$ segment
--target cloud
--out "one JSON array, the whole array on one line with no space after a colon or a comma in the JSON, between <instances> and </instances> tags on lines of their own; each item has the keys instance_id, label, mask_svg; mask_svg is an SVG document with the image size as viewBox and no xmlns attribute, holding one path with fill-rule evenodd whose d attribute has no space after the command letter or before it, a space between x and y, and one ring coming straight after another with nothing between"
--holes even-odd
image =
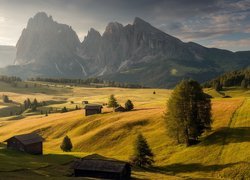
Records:
<instances>
[{"instance_id":1,"label":"cloud","mask_svg":"<svg viewBox=\"0 0 250 180\"><path fill-rule=\"evenodd\" d=\"M237 51L241 49L242 50L249 50L250 48L250 38L248 39L232 40L215 40L209 44L208 43L208 47L215 48L213 47L225 49L230 49L234 51Z\"/></svg>"}]
</instances>

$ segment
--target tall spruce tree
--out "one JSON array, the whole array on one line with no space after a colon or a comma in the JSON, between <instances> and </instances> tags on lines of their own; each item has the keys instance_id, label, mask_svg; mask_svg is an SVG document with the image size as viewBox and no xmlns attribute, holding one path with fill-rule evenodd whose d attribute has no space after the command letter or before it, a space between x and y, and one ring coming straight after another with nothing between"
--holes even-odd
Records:
<instances>
[{"instance_id":1,"label":"tall spruce tree","mask_svg":"<svg viewBox=\"0 0 250 180\"><path fill-rule=\"evenodd\" d=\"M212 120L211 119L211 104L210 100L204 93L199 83L195 81L191 80L183 80L177 85L168 101L167 105L167 109L164 118L166 122L167 132L169 136L173 138L179 143L186 143L187 146L189 146L191 141L197 141L200 135L206 130L210 129Z\"/></svg>"},{"instance_id":2,"label":"tall spruce tree","mask_svg":"<svg viewBox=\"0 0 250 180\"><path fill-rule=\"evenodd\" d=\"M117 101L117 100L113 94L111 94L109 98L108 104L108 108L109 107L115 108L119 106L118 102Z\"/></svg>"},{"instance_id":3,"label":"tall spruce tree","mask_svg":"<svg viewBox=\"0 0 250 180\"><path fill-rule=\"evenodd\" d=\"M68 136L65 136L60 147L63 151L68 152L70 152L73 147L71 140Z\"/></svg>"},{"instance_id":4,"label":"tall spruce tree","mask_svg":"<svg viewBox=\"0 0 250 180\"><path fill-rule=\"evenodd\" d=\"M142 134L139 134L137 137L135 144L134 154L131 159L132 163L133 164L140 167L146 167L151 166L154 162L153 158L154 156L154 155L147 142L145 138Z\"/></svg>"}]
</instances>

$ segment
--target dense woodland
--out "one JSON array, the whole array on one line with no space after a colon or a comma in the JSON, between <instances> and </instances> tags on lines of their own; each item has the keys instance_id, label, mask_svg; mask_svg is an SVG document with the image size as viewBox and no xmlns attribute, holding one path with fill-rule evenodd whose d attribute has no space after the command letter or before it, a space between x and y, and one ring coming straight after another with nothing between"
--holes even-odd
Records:
<instances>
[{"instance_id":1,"label":"dense woodland","mask_svg":"<svg viewBox=\"0 0 250 180\"><path fill-rule=\"evenodd\" d=\"M18 77L14 76L8 76L0 75L0 80L1 82L12 83L18 82L22 81L22 79Z\"/></svg>"},{"instance_id":2,"label":"dense woodland","mask_svg":"<svg viewBox=\"0 0 250 180\"><path fill-rule=\"evenodd\" d=\"M46 82L57 83L68 84L78 86L76 85L82 86L80 85L85 85L99 87L114 87L131 88L145 88L144 86L137 84L128 83L122 82L118 82L105 80L96 78L78 79L60 78L44 78L38 77L36 78L31 78L27 80L31 81L35 81Z\"/></svg>"},{"instance_id":3,"label":"dense woodland","mask_svg":"<svg viewBox=\"0 0 250 180\"><path fill-rule=\"evenodd\" d=\"M249 88L250 86L250 68L245 68L247 69L238 70L226 73L212 80L205 83L204 84L203 86L206 87L212 87L217 90L222 90L223 87L242 86L240 87L245 88Z\"/></svg>"}]
</instances>

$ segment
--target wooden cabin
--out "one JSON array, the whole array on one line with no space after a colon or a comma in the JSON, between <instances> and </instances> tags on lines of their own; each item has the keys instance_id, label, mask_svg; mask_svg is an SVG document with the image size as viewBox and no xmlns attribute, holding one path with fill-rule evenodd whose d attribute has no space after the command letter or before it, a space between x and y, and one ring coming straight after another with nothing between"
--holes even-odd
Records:
<instances>
[{"instance_id":1,"label":"wooden cabin","mask_svg":"<svg viewBox=\"0 0 250 180\"><path fill-rule=\"evenodd\" d=\"M85 116L87 116L95 114L100 114L102 110L103 106L102 105L94 104L86 104L83 109L85 109Z\"/></svg>"},{"instance_id":2,"label":"wooden cabin","mask_svg":"<svg viewBox=\"0 0 250 180\"><path fill-rule=\"evenodd\" d=\"M29 134L17 135L10 138L4 141L5 142L7 142L7 149L11 149L25 152L30 154L39 155L43 154L43 138L39 135L35 133L31 133Z\"/></svg>"},{"instance_id":3,"label":"wooden cabin","mask_svg":"<svg viewBox=\"0 0 250 180\"><path fill-rule=\"evenodd\" d=\"M126 110L124 107L120 106L117 107L113 110L116 112L125 112Z\"/></svg>"},{"instance_id":4,"label":"wooden cabin","mask_svg":"<svg viewBox=\"0 0 250 180\"><path fill-rule=\"evenodd\" d=\"M87 101L82 101L83 106L84 105L90 103Z\"/></svg>"},{"instance_id":5,"label":"wooden cabin","mask_svg":"<svg viewBox=\"0 0 250 180\"><path fill-rule=\"evenodd\" d=\"M129 163L121 161L110 159L108 159L92 158L91 155L80 159L76 160L74 164L73 165L74 173L75 177L87 177L105 179L127 180L131 179L131 167Z\"/></svg>"}]
</instances>

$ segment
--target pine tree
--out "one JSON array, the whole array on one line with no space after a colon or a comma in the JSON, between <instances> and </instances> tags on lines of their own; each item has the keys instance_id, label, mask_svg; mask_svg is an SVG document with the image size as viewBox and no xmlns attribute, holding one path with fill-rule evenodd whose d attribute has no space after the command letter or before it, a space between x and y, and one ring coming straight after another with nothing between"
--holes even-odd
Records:
<instances>
[{"instance_id":1,"label":"pine tree","mask_svg":"<svg viewBox=\"0 0 250 180\"><path fill-rule=\"evenodd\" d=\"M168 135L174 139L179 143L186 143L187 146L189 146L191 141L197 141L199 136L206 130L211 129L211 104L210 100L203 92L201 87L198 82L191 80L183 80L177 85L168 101L167 106L167 112L164 117L166 124Z\"/></svg>"},{"instance_id":2,"label":"pine tree","mask_svg":"<svg viewBox=\"0 0 250 180\"><path fill-rule=\"evenodd\" d=\"M110 107L115 108L119 106L119 103L118 105L117 100L113 94L112 95L111 94L109 98L108 107Z\"/></svg>"},{"instance_id":3,"label":"pine tree","mask_svg":"<svg viewBox=\"0 0 250 180\"><path fill-rule=\"evenodd\" d=\"M125 109L128 111L132 110L133 108L134 110L134 106L131 100L127 100L127 102L125 104Z\"/></svg>"},{"instance_id":4,"label":"pine tree","mask_svg":"<svg viewBox=\"0 0 250 180\"><path fill-rule=\"evenodd\" d=\"M151 166L154 162L153 158L154 156L154 155L151 150L146 140L142 134L139 134L137 137L135 144L134 154L131 159L132 164L133 164L140 167L146 167Z\"/></svg>"},{"instance_id":5,"label":"pine tree","mask_svg":"<svg viewBox=\"0 0 250 180\"><path fill-rule=\"evenodd\" d=\"M2 95L2 99L4 103L9 103L10 101L8 96L6 95Z\"/></svg>"},{"instance_id":6,"label":"pine tree","mask_svg":"<svg viewBox=\"0 0 250 180\"><path fill-rule=\"evenodd\" d=\"M63 107L61 111L61 113L69 112L68 111L66 107L65 107Z\"/></svg>"},{"instance_id":7,"label":"pine tree","mask_svg":"<svg viewBox=\"0 0 250 180\"><path fill-rule=\"evenodd\" d=\"M25 110L29 108L27 100L25 100L24 103L24 108Z\"/></svg>"},{"instance_id":8,"label":"pine tree","mask_svg":"<svg viewBox=\"0 0 250 180\"><path fill-rule=\"evenodd\" d=\"M79 109L77 105L76 104L75 110L78 110Z\"/></svg>"},{"instance_id":9,"label":"pine tree","mask_svg":"<svg viewBox=\"0 0 250 180\"><path fill-rule=\"evenodd\" d=\"M65 136L60 147L63 151L67 152L71 151L71 150L73 147L72 143L69 137L67 136Z\"/></svg>"},{"instance_id":10,"label":"pine tree","mask_svg":"<svg viewBox=\"0 0 250 180\"><path fill-rule=\"evenodd\" d=\"M31 102L29 98L27 100L27 107L30 108L31 108Z\"/></svg>"}]
</instances>

